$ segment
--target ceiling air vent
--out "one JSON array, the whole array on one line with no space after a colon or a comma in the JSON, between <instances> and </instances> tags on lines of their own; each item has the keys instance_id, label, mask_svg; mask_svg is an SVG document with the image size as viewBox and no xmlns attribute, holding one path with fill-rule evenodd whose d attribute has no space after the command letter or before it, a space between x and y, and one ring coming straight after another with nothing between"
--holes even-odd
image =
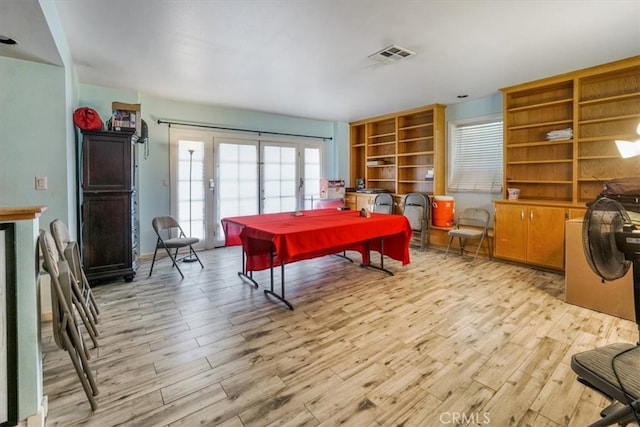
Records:
<instances>
[{"instance_id":1,"label":"ceiling air vent","mask_svg":"<svg viewBox=\"0 0 640 427\"><path fill-rule=\"evenodd\" d=\"M369 56L372 59L380 62L387 63L393 63L409 57L415 55L415 52L409 50L393 44Z\"/></svg>"}]
</instances>

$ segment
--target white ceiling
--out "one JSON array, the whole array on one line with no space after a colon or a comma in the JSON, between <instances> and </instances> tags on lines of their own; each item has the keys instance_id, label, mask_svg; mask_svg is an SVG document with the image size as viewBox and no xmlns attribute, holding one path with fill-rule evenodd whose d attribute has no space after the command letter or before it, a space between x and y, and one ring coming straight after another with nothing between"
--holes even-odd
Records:
<instances>
[{"instance_id":1,"label":"white ceiling","mask_svg":"<svg viewBox=\"0 0 640 427\"><path fill-rule=\"evenodd\" d=\"M74 60L79 82L128 89L169 98L326 120L348 121L437 102L447 104L459 102L457 95L468 94L467 100L494 94L499 88L640 54L640 0L533 0L489 1L473 0L180 0L39 0L44 3L54 1ZM37 8L38 0L0 0L0 33L17 38L28 59L59 64L59 55L49 52L52 41L30 44L45 22ZM373 62L367 56L393 43L418 53L411 58L389 65ZM12 56L3 46L0 54Z\"/></svg>"}]
</instances>

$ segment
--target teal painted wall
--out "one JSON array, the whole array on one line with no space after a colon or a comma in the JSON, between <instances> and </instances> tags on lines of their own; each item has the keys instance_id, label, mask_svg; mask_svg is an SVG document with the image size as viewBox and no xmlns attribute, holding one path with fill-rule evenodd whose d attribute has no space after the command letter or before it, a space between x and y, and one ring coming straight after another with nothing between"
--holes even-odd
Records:
<instances>
[{"instance_id":1,"label":"teal painted wall","mask_svg":"<svg viewBox=\"0 0 640 427\"><path fill-rule=\"evenodd\" d=\"M450 121L478 118L502 113L502 93L497 93L490 96L485 97L465 102L449 105L446 110L447 127ZM501 194L493 193L451 193L447 195L454 196L456 213L467 207L486 208L491 214L491 221L493 224L493 215L494 209L492 200L503 198ZM450 142L447 140L447 171L451 170L449 166L451 161L449 154L451 152ZM447 138L449 139L448 130L447 128Z\"/></svg>"},{"instance_id":2,"label":"teal painted wall","mask_svg":"<svg viewBox=\"0 0 640 427\"><path fill-rule=\"evenodd\" d=\"M157 124L158 119L186 122L211 124L218 126L330 137L334 140L324 142L325 176L331 178L348 176L348 124L316 120L245 110L168 99L130 91L80 84L78 106L89 106L96 109L105 122L109 118L112 101L141 104L142 116L148 126L149 134L149 156L145 159L141 154L139 165L139 193L141 254L153 253L156 238L150 224L153 217L170 213L170 187L164 184L170 182L169 169L169 133L167 124ZM144 151L144 146L139 146L140 154Z\"/></svg>"},{"instance_id":3,"label":"teal painted wall","mask_svg":"<svg viewBox=\"0 0 640 427\"><path fill-rule=\"evenodd\" d=\"M68 130L66 103L65 70L61 67L8 58L0 56L0 80L4 83L0 95L0 144L2 151L0 158L0 206L43 205L48 207L40 219L40 223L48 225L51 220L58 218L68 221L68 205L70 198L68 183ZM48 190L35 190L35 176L46 176L48 180Z\"/></svg>"},{"instance_id":4,"label":"teal painted wall","mask_svg":"<svg viewBox=\"0 0 640 427\"><path fill-rule=\"evenodd\" d=\"M39 0L39 2L62 61L64 65L64 100L63 100L65 120L65 145L66 157L65 166L67 173L66 179L67 193L67 212L65 216L60 215L58 218L73 226L77 221L75 205L76 205L76 165L75 138L73 120L73 112L75 108L77 95L76 88L76 77L74 72L73 61L69 47L54 3L46 0ZM75 227L70 226L72 237L75 237Z\"/></svg>"},{"instance_id":5,"label":"teal painted wall","mask_svg":"<svg viewBox=\"0 0 640 427\"><path fill-rule=\"evenodd\" d=\"M47 228L51 220L58 218L69 224L76 224L75 195L75 141L71 117L75 102L75 83L71 57L53 4L44 2L41 6L66 67L0 57L0 80L3 84L0 93L0 145L2 152L0 159L0 207L39 205L47 206L47 210L36 221L21 221L17 222L18 320L19 381L18 414L19 420L24 420L39 411L43 395L40 342L38 338L39 326L38 299L39 295L34 266L35 246L38 228ZM47 177L48 190L35 190L35 176ZM71 232L75 235L75 227L71 227Z\"/></svg>"}]
</instances>

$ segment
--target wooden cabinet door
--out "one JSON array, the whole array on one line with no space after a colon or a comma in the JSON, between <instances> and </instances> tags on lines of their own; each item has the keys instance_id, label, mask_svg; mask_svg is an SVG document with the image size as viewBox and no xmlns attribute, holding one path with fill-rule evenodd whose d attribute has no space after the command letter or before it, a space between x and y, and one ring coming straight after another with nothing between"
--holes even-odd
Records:
<instances>
[{"instance_id":1,"label":"wooden cabinet door","mask_svg":"<svg viewBox=\"0 0 640 427\"><path fill-rule=\"evenodd\" d=\"M131 192L113 193L103 193L90 194L85 193L82 208L83 224L82 229L84 269L89 280L121 275L132 278L134 274L133 261L131 199Z\"/></svg>"},{"instance_id":2,"label":"wooden cabinet door","mask_svg":"<svg viewBox=\"0 0 640 427\"><path fill-rule=\"evenodd\" d=\"M531 206L528 209L528 235L527 260L531 263L561 269L564 267L565 209L566 208L556 207Z\"/></svg>"},{"instance_id":3,"label":"wooden cabinet door","mask_svg":"<svg viewBox=\"0 0 640 427\"><path fill-rule=\"evenodd\" d=\"M347 192L345 195L345 205L349 207L350 210L355 210L357 205L357 196L355 193L351 193Z\"/></svg>"},{"instance_id":4,"label":"wooden cabinet door","mask_svg":"<svg viewBox=\"0 0 640 427\"><path fill-rule=\"evenodd\" d=\"M494 237L495 245L495 253L496 257L520 261L527 261L527 227L526 206L522 205L516 205L496 204Z\"/></svg>"},{"instance_id":5,"label":"wooden cabinet door","mask_svg":"<svg viewBox=\"0 0 640 427\"><path fill-rule=\"evenodd\" d=\"M82 146L83 154L83 178L82 187L83 191L122 191L131 190L133 186L132 133L126 132L100 131L90 132L83 132L83 142Z\"/></svg>"},{"instance_id":6,"label":"wooden cabinet door","mask_svg":"<svg viewBox=\"0 0 640 427\"><path fill-rule=\"evenodd\" d=\"M371 195L367 194L358 194L357 197L356 210L360 210L363 208L370 210L374 202L375 196L375 194Z\"/></svg>"}]
</instances>

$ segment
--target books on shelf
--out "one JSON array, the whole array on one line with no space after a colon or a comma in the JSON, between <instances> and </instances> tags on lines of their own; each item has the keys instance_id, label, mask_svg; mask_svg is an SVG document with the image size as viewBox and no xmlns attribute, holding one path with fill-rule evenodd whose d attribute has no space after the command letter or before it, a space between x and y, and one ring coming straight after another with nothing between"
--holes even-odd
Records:
<instances>
[{"instance_id":1,"label":"books on shelf","mask_svg":"<svg viewBox=\"0 0 640 427\"><path fill-rule=\"evenodd\" d=\"M131 104L119 102L112 102L112 109L111 128L114 130L131 129L135 129L137 134L141 136L141 129L142 121L140 104Z\"/></svg>"}]
</instances>

